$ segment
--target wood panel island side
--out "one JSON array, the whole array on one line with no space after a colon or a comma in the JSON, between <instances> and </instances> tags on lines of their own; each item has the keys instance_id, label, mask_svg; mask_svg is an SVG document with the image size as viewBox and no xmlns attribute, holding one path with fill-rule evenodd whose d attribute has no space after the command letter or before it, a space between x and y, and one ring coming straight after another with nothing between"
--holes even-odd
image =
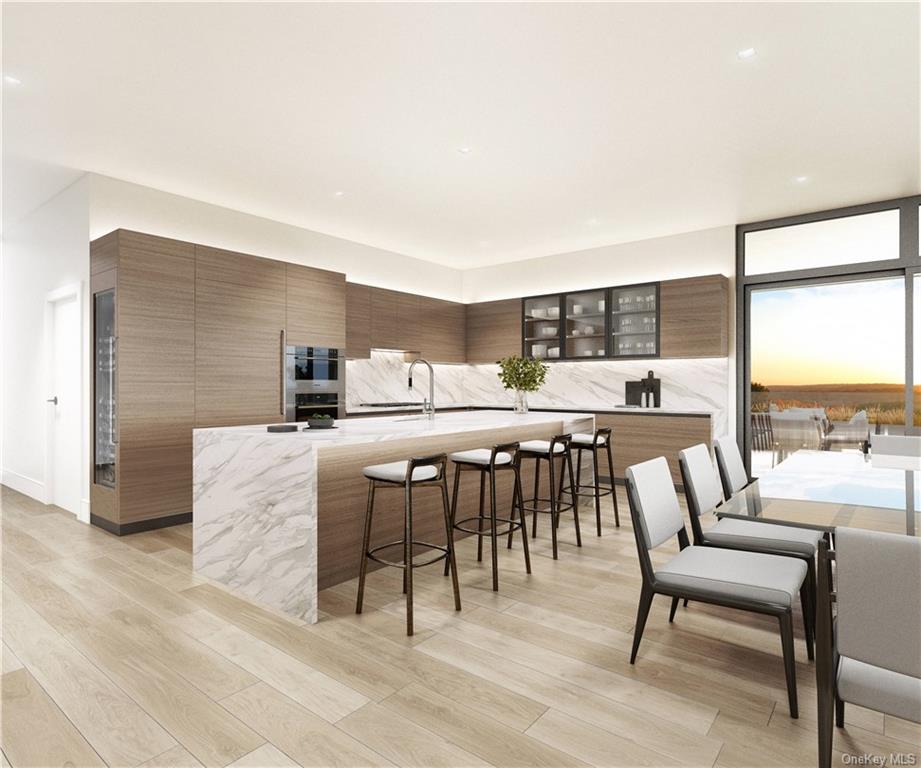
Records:
<instances>
[{"instance_id":1,"label":"wood panel island side","mask_svg":"<svg viewBox=\"0 0 921 768\"><path fill-rule=\"evenodd\" d=\"M534 412L521 414L499 411L472 411L456 413L439 413L433 421L414 416L389 416L340 421L334 430L309 430L290 433L268 433L265 425L195 429L193 443L193 570L249 598L313 624L317 619L317 591L355 577L358 573L367 490L362 467L420 456L485 447L504 442L544 439L560 433L592 432L595 418L590 414L561 412ZM443 544L444 540L440 491L430 488L414 493L414 538ZM372 546L402 538L403 494L398 490L376 496ZM458 517L476 515L477 489L462 483ZM497 492L500 511L511 506L511 474L500 476ZM525 490L529 488L529 467L521 474ZM449 489L454 469L448 462Z\"/></svg>"}]
</instances>

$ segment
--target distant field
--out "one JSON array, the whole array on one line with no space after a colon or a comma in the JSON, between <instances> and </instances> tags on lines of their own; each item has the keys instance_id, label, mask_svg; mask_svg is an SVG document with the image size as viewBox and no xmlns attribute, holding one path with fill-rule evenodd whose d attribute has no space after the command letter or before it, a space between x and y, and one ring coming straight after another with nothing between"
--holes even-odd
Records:
<instances>
[{"instance_id":1,"label":"distant field","mask_svg":"<svg viewBox=\"0 0 921 768\"><path fill-rule=\"evenodd\" d=\"M888 384L781 385L767 385L768 392L752 392L752 410L757 411L766 411L770 402L782 410L794 407L825 407L831 421L846 421L859 410L867 410L872 423L903 424L905 417L904 402L905 386ZM915 388L916 396L921 395L921 386Z\"/></svg>"}]
</instances>

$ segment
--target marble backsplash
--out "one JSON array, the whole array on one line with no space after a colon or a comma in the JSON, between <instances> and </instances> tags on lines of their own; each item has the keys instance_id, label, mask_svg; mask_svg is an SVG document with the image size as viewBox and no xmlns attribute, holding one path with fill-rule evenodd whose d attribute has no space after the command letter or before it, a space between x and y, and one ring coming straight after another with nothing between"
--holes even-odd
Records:
<instances>
[{"instance_id":1,"label":"marble backsplash","mask_svg":"<svg viewBox=\"0 0 921 768\"><path fill-rule=\"evenodd\" d=\"M570 362L552 364L542 391L527 396L532 407L551 406L585 408L604 408L624 403L625 381L644 378L651 368L661 380L662 407L676 410L705 411L713 413L713 434L723 434L728 430L729 358ZM372 351L370 360L348 360L346 383L347 389L346 402L348 410L368 402L420 401L428 395L428 371L416 366L414 391L409 391L406 384L408 367L400 353ZM494 364L478 365L436 365L436 404L441 407L451 404L512 404L512 395L504 390L497 376L498 366Z\"/></svg>"}]
</instances>

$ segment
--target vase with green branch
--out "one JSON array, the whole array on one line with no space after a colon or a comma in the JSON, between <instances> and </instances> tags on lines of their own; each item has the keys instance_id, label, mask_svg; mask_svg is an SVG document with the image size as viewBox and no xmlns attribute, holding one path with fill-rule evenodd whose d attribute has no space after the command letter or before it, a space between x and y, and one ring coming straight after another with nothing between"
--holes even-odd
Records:
<instances>
[{"instance_id":1,"label":"vase with green branch","mask_svg":"<svg viewBox=\"0 0 921 768\"><path fill-rule=\"evenodd\" d=\"M498 362L500 368L498 376L506 390L515 390L515 405L514 409L516 413L524 413L528 412L527 393L539 391L545 381L549 366L539 360L515 355L504 358Z\"/></svg>"}]
</instances>

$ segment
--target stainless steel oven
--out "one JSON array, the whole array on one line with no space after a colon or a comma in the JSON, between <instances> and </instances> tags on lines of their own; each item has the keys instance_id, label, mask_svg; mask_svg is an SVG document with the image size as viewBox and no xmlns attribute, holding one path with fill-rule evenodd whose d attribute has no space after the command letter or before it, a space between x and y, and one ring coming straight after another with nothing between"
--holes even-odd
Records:
<instances>
[{"instance_id":1,"label":"stainless steel oven","mask_svg":"<svg viewBox=\"0 0 921 768\"><path fill-rule=\"evenodd\" d=\"M285 362L286 385L285 390L285 412L287 422L304 421L315 413L327 414L335 418L345 418L345 361L344 350L333 348L288 345L286 349Z\"/></svg>"}]
</instances>

